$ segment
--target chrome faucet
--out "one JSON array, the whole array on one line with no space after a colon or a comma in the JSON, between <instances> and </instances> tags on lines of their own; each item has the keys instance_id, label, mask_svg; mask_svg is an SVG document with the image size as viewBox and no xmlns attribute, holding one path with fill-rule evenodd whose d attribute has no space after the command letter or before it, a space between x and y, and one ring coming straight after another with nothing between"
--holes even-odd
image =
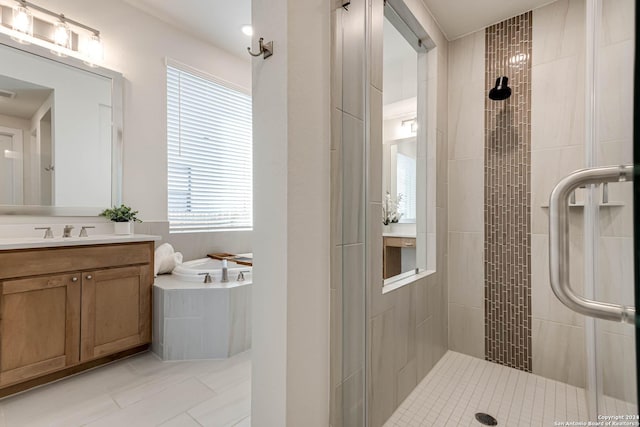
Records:
<instances>
[{"instance_id":1,"label":"chrome faucet","mask_svg":"<svg viewBox=\"0 0 640 427\"><path fill-rule=\"evenodd\" d=\"M71 231L74 227L71 225L65 225L63 232L63 238L68 238L72 237L71 235Z\"/></svg>"},{"instance_id":2,"label":"chrome faucet","mask_svg":"<svg viewBox=\"0 0 640 427\"><path fill-rule=\"evenodd\" d=\"M45 239L49 239L54 238L54 236L52 232L51 227L35 227L35 230L46 230L44 236Z\"/></svg>"},{"instance_id":3,"label":"chrome faucet","mask_svg":"<svg viewBox=\"0 0 640 427\"><path fill-rule=\"evenodd\" d=\"M80 237L88 237L87 229L93 229L96 227L94 226L82 226L79 236Z\"/></svg>"}]
</instances>

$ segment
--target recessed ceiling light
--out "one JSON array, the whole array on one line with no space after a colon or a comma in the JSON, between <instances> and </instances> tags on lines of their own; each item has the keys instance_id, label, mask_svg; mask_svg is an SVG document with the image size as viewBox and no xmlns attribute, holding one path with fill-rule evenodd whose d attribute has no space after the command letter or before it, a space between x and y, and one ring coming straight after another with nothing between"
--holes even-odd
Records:
<instances>
[{"instance_id":1,"label":"recessed ceiling light","mask_svg":"<svg viewBox=\"0 0 640 427\"><path fill-rule=\"evenodd\" d=\"M250 25L243 25L241 29L244 34L248 36L253 36L254 32L252 26Z\"/></svg>"}]
</instances>

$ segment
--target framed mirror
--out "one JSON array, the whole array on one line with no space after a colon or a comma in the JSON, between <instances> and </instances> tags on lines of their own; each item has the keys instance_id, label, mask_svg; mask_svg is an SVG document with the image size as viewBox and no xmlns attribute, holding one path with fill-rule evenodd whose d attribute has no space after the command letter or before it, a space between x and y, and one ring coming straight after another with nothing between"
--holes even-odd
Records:
<instances>
[{"instance_id":1,"label":"framed mirror","mask_svg":"<svg viewBox=\"0 0 640 427\"><path fill-rule=\"evenodd\" d=\"M9 40L1 40L0 49L0 164L0 214L58 216L94 216L106 207L121 203L122 136L122 75L103 68L90 68L73 59L58 57L39 47L20 45Z\"/></svg>"}]
</instances>

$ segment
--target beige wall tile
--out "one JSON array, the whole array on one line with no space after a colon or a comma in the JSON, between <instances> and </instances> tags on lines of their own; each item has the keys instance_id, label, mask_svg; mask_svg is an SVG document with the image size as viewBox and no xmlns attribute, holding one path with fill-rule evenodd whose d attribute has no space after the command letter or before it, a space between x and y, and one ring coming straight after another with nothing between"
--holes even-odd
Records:
<instances>
[{"instance_id":1,"label":"beige wall tile","mask_svg":"<svg viewBox=\"0 0 640 427\"><path fill-rule=\"evenodd\" d=\"M531 150L538 150L548 148L557 148L574 145L584 145L585 126L584 119L584 90L585 86L584 73L584 62L583 55L573 55L534 66L532 70L531 145Z\"/></svg>"},{"instance_id":2,"label":"beige wall tile","mask_svg":"<svg viewBox=\"0 0 640 427\"><path fill-rule=\"evenodd\" d=\"M449 191L448 210L449 230L460 232L484 232L484 163L482 159L466 159L462 160L449 161Z\"/></svg>"},{"instance_id":3,"label":"beige wall tile","mask_svg":"<svg viewBox=\"0 0 640 427\"><path fill-rule=\"evenodd\" d=\"M635 404L637 401L635 351L635 337L604 332L600 336L600 343L598 347L599 354L602 358L603 380L603 391L604 395Z\"/></svg>"},{"instance_id":4,"label":"beige wall tile","mask_svg":"<svg viewBox=\"0 0 640 427\"><path fill-rule=\"evenodd\" d=\"M362 121L355 118L348 114L343 114L342 172L343 191L342 204L343 208L342 213L343 238L342 242L345 244L364 243L364 211L365 207L364 159L364 125Z\"/></svg>"},{"instance_id":5,"label":"beige wall tile","mask_svg":"<svg viewBox=\"0 0 640 427\"><path fill-rule=\"evenodd\" d=\"M484 358L485 352L485 337L484 328L485 323L483 309L462 306L450 303L449 306L449 349L480 358Z\"/></svg>"},{"instance_id":6,"label":"beige wall tile","mask_svg":"<svg viewBox=\"0 0 640 427\"><path fill-rule=\"evenodd\" d=\"M364 368L365 349L364 344L365 323L364 317L365 313L364 288L365 279L364 266L364 244L343 246L343 297L342 304L343 338L342 346L343 350L343 378L347 378L359 370Z\"/></svg>"},{"instance_id":7,"label":"beige wall tile","mask_svg":"<svg viewBox=\"0 0 640 427\"><path fill-rule=\"evenodd\" d=\"M349 11L342 14L343 18L342 79L343 77L342 92L343 96L342 100L343 110L348 113L361 120L364 120L364 102L365 64L364 60L365 46L365 0L352 0L349 6Z\"/></svg>"},{"instance_id":8,"label":"beige wall tile","mask_svg":"<svg viewBox=\"0 0 640 427\"><path fill-rule=\"evenodd\" d=\"M468 307L472 307L479 308L484 307L484 289L485 285L484 264L484 238L483 233L465 233L451 232L449 235L449 265L448 276L449 302Z\"/></svg>"},{"instance_id":9,"label":"beige wall tile","mask_svg":"<svg viewBox=\"0 0 640 427\"><path fill-rule=\"evenodd\" d=\"M532 58L534 66L561 58L575 55L584 51L585 11L585 2L581 0L561 0L533 11L533 47Z\"/></svg>"},{"instance_id":10,"label":"beige wall tile","mask_svg":"<svg viewBox=\"0 0 640 427\"><path fill-rule=\"evenodd\" d=\"M398 336L394 335L394 315L395 307L373 318L370 323L371 332L371 377L370 393L371 425L382 425L393 412L396 406L396 389L395 384L397 380L396 370L394 366L394 353Z\"/></svg>"},{"instance_id":11,"label":"beige wall tile","mask_svg":"<svg viewBox=\"0 0 640 427\"><path fill-rule=\"evenodd\" d=\"M579 387L584 387L586 371L584 345L584 328L570 326L545 320L533 319L532 333L533 343L533 373L542 376Z\"/></svg>"},{"instance_id":12,"label":"beige wall tile","mask_svg":"<svg viewBox=\"0 0 640 427\"><path fill-rule=\"evenodd\" d=\"M548 233L548 209L543 209L542 206L548 206L549 198L551 192L555 186L563 177L576 170L584 167L584 150L583 146L573 146L557 149L541 150L531 151L531 233L544 234Z\"/></svg>"}]
</instances>

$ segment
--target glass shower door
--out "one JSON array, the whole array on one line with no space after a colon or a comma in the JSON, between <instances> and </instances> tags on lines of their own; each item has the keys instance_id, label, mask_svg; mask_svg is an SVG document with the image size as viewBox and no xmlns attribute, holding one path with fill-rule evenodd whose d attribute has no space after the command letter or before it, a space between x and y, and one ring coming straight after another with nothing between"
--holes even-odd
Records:
<instances>
[{"instance_id":1,"label":"glass shower door","mask_svg":"<svg viewBox=\"0 0 640 427\"><path fill-rule=\"evenodd\" d=\"M633 181L638 174L633 164L640 165L640 149L634 149L634 117L638 117L638 111L634 109L634 93L640 85L634 73L636 31L634 2L625 0L586 0L585 55L586 74L585 95L585 169L574 173L560 182L552 194L550 206L550 269L552 286L556 295L566 306L584 315L586 394L591 421L619 423L609 425L637 425L638 399L636 320L635 309L640 292L636 284L639 245L633 234L639 232L640 224L635 220L636 186ZM576 291L572 288L569 273L569 221L576 221L579 215L584 221L584 280L575 279ZM566 363L580 363L580 348L576 348L576 359ZM636 119L635 132L640 131Z\"/></svg>"},{"instance_id":2,"label":"glass shower door","mask_svg":"<svg viewBox=\"0 0 640 427\"><path fill-rule=\"evenodd\" d=\"M632 164L634 152L639 152L633 148L634 75L635 1L597 0L593 14L596 27L594 44L595 118L591 150L593 165L598 166ZM634 188L639 182L622 182L600 185L590 190L589 205L585 207L587 240L592 244L595 262L591 271L593 279L594 299L634 307L634 253ZM626 418L637 415L636 328L633 323L615 322L594 319L596 382L596 414Z\"/></svg>"}]
</instances>

